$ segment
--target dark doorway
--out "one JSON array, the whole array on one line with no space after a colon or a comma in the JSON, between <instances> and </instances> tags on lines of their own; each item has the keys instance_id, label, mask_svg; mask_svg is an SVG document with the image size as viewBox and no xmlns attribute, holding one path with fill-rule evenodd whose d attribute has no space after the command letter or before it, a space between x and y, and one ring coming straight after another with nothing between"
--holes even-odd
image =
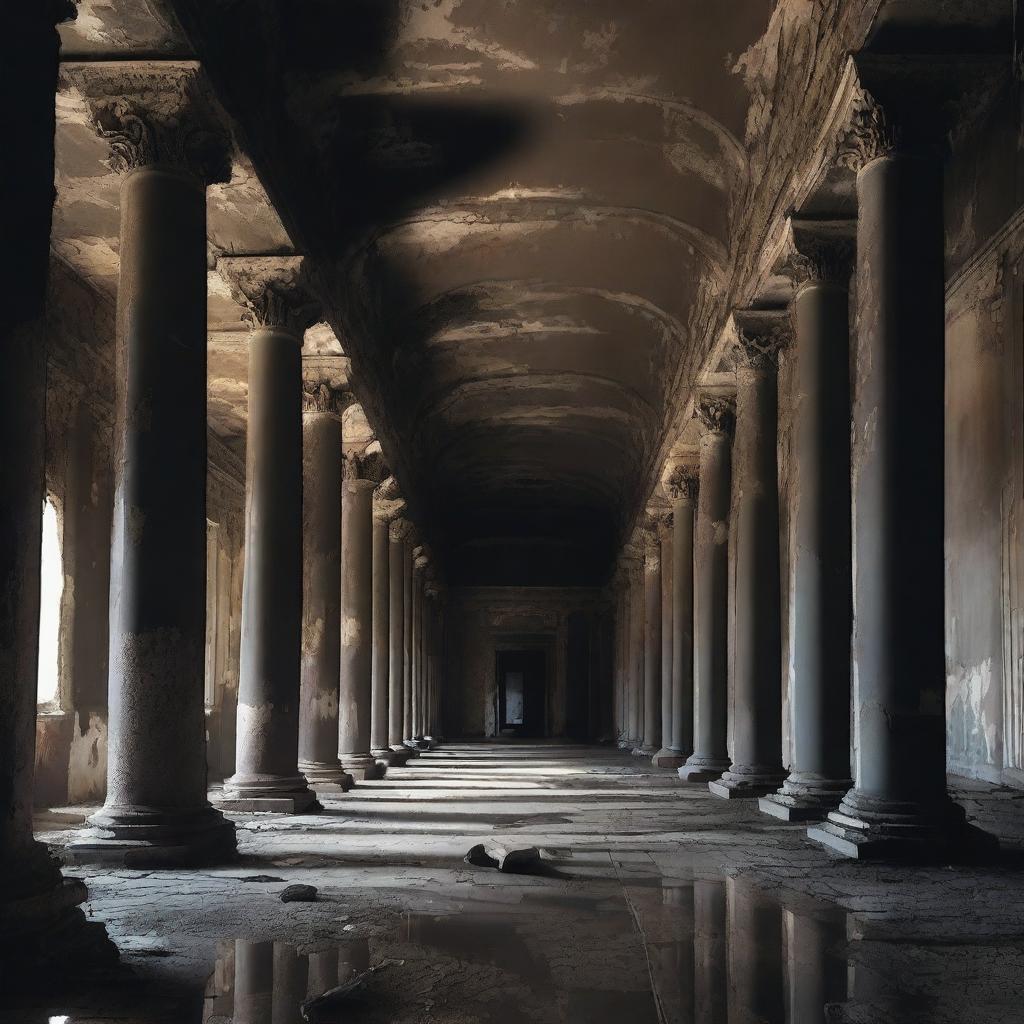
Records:
<instances>
[{"instance_id":1,"label":"dark doorway","mask_svg":"<svg viewBox=\"0 0 1024 1024\"><path fill-rule=\"evenodd\" d=\"M503 734L527 737L542 737L545 733L546 709L545 652L541 650L512 650L497 652L498 710L499 731Z\"/></svg>"}]
</instances>

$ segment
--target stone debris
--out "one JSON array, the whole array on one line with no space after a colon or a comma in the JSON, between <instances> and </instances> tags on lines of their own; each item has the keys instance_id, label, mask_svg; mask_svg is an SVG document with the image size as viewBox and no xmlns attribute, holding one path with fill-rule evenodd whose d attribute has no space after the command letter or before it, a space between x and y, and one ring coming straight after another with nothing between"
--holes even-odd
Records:
<instances>
[{"instance_id":1,"label":"stone debris","mask_svg":"<svg viewBox=\"0 0 1024 1024\"><path fill-rule=\"evenodd\" d=\"M279 897L282 902L316 902L318 892L317 888L311 885L301 884L294 884L288 886L281 892Z\"/></svg>"},{"instance_id":2,"label":"stone debris","mask_svg":"<svg viewBox=\"0 0 1024 1024\"><path fill-rule=\"evenodd\" d=\"M515 846L488 839L485 843L474 845L464 858L465 862L474 866L493 867L504 873L535 874L541 867L542 852L535 846Z\"/></svg>"}]
</instances>

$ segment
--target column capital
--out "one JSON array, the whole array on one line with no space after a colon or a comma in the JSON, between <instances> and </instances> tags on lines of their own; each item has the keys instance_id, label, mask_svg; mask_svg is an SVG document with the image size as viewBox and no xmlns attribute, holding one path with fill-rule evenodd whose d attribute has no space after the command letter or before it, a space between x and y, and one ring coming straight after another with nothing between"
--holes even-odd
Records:
<instances>
[{"instance_id":1,"label":"column capital","mask_svg":"<svg viewBox=\"0 0 1024 1024\"><path fill-rule=\"evenodd\" d=\"M694 408L694 415L700 421L705 433L731 435L735 425L735 401L734 396L704 392L697 395Z\"/></svg>"},{"instance_id":2,"label":"column capital","mask_svg":"<svg viewBox=\"0 0 1024 1024\"><path fill-rule=\"evenodd\" d=\"M697 466L680 466L675 468L666 483L666 490L674 502L685 502L694 503L697 498L699 487L699 471Z\"/></svg>"},{"instance_id":3,"label":"column capital","mask_svg":"<svg viewBox=\"0 0 1024 1024\"><path fill-rule=\"evenodd\" d=\"M849 282L856 253L856 222L852 220L817 220L790 218L787 225L787 250L782 269L798 288L808 284L839 284L845 287Z\"/></svg>"},{"instance_id":4,"label":"column capital","mask_svg":"<svg viewBox=\"0 0 1024 1024\"><path fill-rule=\"evenodd\" d=\"M860 53L850 56L832 108L839 112L836 136L836 163L857 172L874 160L901 152L940 152L948 146L948 133L985 113L1002 77L1009 72L1009 64L1004 59L985 55L878 54Z\"/></svg>"},{"instance_id":5,"label":"column capital","mask_svg":"<svg viewBox=\"0 0 1024 1024\"><path fill-rule=\"evenodd\" d=\"M320 305L313 291L304 256L262 256L258 257L221 257L217 262L217 269L228 284L236 300L245 307L245 318L254 328L269 327L281 328L295 334L301 343L305 330L320 318Z\"/></svg>"},{"instance_id":6,"label":"column capital","mask_svg":"<svg viewBox=\"0 0 1024 1024\"><path fill-rule=\"evenodd\" d=\"M86 102L94 128L110 147L109 167L120 174L143 168L156 167L186 173L206 185L230 180L233 146L229 130L197 61L168 61L68 62L61 66L61 87L77 89Z\"/></svg>"},{"instance_id":7,"label":"column capital","mask_svg":"<svg viewBox=\"0 0 1024 1024\"><path fill-rule=\"evenodd\" d=\"M389 527L389 538L392 543L400 543L405 541L411 537L414 531L414 526L410 520L401 515L391 520Z\"/></svg>"},{"instance_id":8,"label":"column capital","mask_svg":"<svg viewBox=\"0 0 1024 1024\"><path fill-rule=\"evenodd\" d=\"M345 409L355 403L355 397L349 389L333 387L323 380L304 380L302 387L302 407L304 415L326 414L340 421Z\"/></svg>"},{"instance_id":9,"label":"column capital","mask_svg":"<svg viewBox=\"0 0 1024 1024\"><path fill-rule=\"evenodd\" d=\"M736 351L741 365L757 370L766 370L775 366L779 353L791 340L792 329L788 310L744 310L733 310L732 318L737 339Z\"/></svg>"}]
</instances>

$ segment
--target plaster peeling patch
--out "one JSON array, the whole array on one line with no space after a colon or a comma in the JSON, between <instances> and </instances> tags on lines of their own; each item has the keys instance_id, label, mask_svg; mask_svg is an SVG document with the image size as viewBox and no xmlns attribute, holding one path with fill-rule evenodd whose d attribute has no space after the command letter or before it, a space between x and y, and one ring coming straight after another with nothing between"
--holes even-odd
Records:
<instances>
[{"instance_id":1,"label":"plaster peeling patch","mask_svg":"<svg viewBox=\"0 0 1024 1024\"><path fill-rule=\"evenodd\" d=\"M992 660L990 656L979 665L971 667L960 666L960 671L946 676L946 702L947 742L954 752L971 760L991 764L996 763L996 750L998 735L996 723L987 721L986 709L989 705L993 685Z\"/></svg>"},{"instance_id":2,"label":"plaster peeling patch","mask_svg":"<svg viewBox=\"0 0 1024 1024\"><path fill-rule=\"evenodd\" d=\"M302 629L302 652L311 653L319 650L323 645L323 639L325 631L325 623L323 617L318 617L311 621L304 622Z\"/></svg>"},{"instance_id":3,"label":"plaster peeling patch","mask_svg":"<svg viewBox=\"0 0 1024 1024\"><path fill-rule=\"evenodd\" d=\"M83 237L64 239L54 238L51 243L54 250L70 265L88 279L94 282L108 280L116 284L118 257L108 240L96 237Z\"/></svg>"},{"instance_id":4,"label":"plaster peeling patch","mask_svg":"<svg viewBox=\"0 0 1024 1024\"><path fill-rule=\"evenodd\" d=\"M262 736L269 735L269 727L274 708L273 702L258 706L251 705L239 702L237 709L237 730L238 736Z\"/></svg>"},{"instance_id":5,"label":"plaster peeling patch","mask_svg":"<svg viewBox=\"0 0 1024 1024\"><path fill-rule=\"evenodd\" d=\"M729 525L727 521L719 521L714 523L713 544L720 546L728 543L729 535Z\"/></svg>"},{"instance_id":6,"label":"plaster peeling patch","mask_svg":"<svg viewBox=\"0 0 1024 1024\"><path fill-rule=\"evenodd\" d=\"M314 718L320 721L335 721L338 716L339 708L338 695L336 691L317 691L310 704Z\"/></svg>"},{"instance_id":7,"label":"plaster peeling patch","mask_svg":"<svg viewBox=\"0 0 1024 1024\"><path fill-rule=\"evenodd\" d=\"M358 619L351 617L343 617L342 621L341 640L343 646L348 647L358 646L361 642L362 632L361 623Z\"/></svg>"},{"instance_id":8,"label":"plaster peeling patch","mask_svg":"<svg viewBox=\"0 0 1024 1024\"><path fill-rule=\"evenodd\" d=\"M611 59L614 46L619 36L619 28L616 22L612 21L593 31L585 30L583 34L582 43L583 49L589 53L593 59L589 61L576 63L574 70L585 73L595 71L607 67Z\"/></svg>"},{"instance_id":9,"label":"plaster peeling patch","mask_svg":"<svg viewBox=\"0 0 1024 1024\"><path fill-rule=\"evenodd\" d=\"M68 766L68 798L70 803L88 803L103 799L106 782L107 764L107 728L105 720L97 713L89 713L87 722L83 730L80 725L79 713L75 712Z\"/></svg>"}]
</instances>

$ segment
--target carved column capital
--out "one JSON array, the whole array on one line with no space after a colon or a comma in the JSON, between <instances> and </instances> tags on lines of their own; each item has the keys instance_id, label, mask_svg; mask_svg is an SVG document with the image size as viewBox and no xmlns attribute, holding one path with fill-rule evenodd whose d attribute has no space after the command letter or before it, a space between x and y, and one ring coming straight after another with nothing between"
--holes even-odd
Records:
<instances>
[{"instance_id":1,"label":"carved column capital","mask_svg":"<svg viewBox=\"0 0 1024 1024\"><path fill-rule=\"evenodd\" d=\"M666 490L674 502L696 502L699 488L699 472L697 466L679 466L674 470L666 483Z\"/></svg>"},{"instance_id":2,"label":"carved column capital","mask_svg":"<svg viewBox=\"0 0 1024 1024\"><path fill-rule=\"evenodd\" d=\"M735 310L733 316L737 339L737 353L742 364L756 370L768 370L775 366L780 351L791 340L791 325L788 312L781 310Z\"/></svg>"},{"instance_id":3,"label":"carved column capital","mask_svg":"<svg viewBox=\"0 0 1024 1024\"><path fill-rule=\"evenodd\" d=\"M228 284L236 300L245 307L245 317L254 328L267 327L282 328L294 334L301 340L305 330L320 318L320 305L311 288L303 256L274 256L270 257L222 257L217 262L217 268Z\"/></svg>"},{"instance_id":4,"label":"carved column capital","mask_svg":"<svg viewBox=\"0 0 1024 1024\"><path fill-rule=\"evenodd\" d=\"M373 509L373 514L376 520L389 524L394 522L407 510L407 503L401 495L397 482L393 476L389 476L377 486L374 492Z\"/></svg>"},{"instance_id":5,"label":"carved column capital","mask_svg":"<svg viewBox=\"0 0 1024 1024\"><path fill-rule=\"evenodd\" d=\"M186 173L206 184L229 181L231 172L232 141L223 116L196 61L125 61L117 62L65 63L61 70L61 87L78 89L87 103L94 128L110 147L109 167L120 174L141 168L158 167Z\"/></svg>"},{"instance_id":6,"label":"carved column capital","mask_svg":"<svg viewBox=\"0 0 1024 1024\"><path fill-rule=\"evenodd\" d=\"M705 432L731 435L735 424L735 399L731 396L705 392L698 395L695 402L694 415L700 422Z\"/></svg>"},{"instance_id":7,"label":"carved column capital","mask_svg":"<svg viewBox=\"0 0 1024 1024\"><path fill-rule=\"evenodd\" d=\"M856 253L856 222L851 220L813 220L791 219L789 223L789 249L783 269L799 289L802 285L823 283L848 285Z\"/></svg>"},{"instance_id":8,"label":"carved column capital","mask_svg":"<svg viewBox=\"0 0 1024 1024\"><path fill-rule=\"evenodd\" d=\"M349 390L331 387L327 382L319 380L304 380L302 387L302 408L305 415L325 414L340 420L346 408L355 403L355 398Z\"/></svg>"},{"instance_id":9,"label":"carved column capital","mask_svg":"<svg viewBox=\"0 0 1024 1024\"><path fill-rule=\"evenodd\" d=\"M399 543L404 541L410 538L414 531L413 524L407 519L401 516L392 520L389 525L389 538L392 542Z\"/></svg>"}]
</instances>

